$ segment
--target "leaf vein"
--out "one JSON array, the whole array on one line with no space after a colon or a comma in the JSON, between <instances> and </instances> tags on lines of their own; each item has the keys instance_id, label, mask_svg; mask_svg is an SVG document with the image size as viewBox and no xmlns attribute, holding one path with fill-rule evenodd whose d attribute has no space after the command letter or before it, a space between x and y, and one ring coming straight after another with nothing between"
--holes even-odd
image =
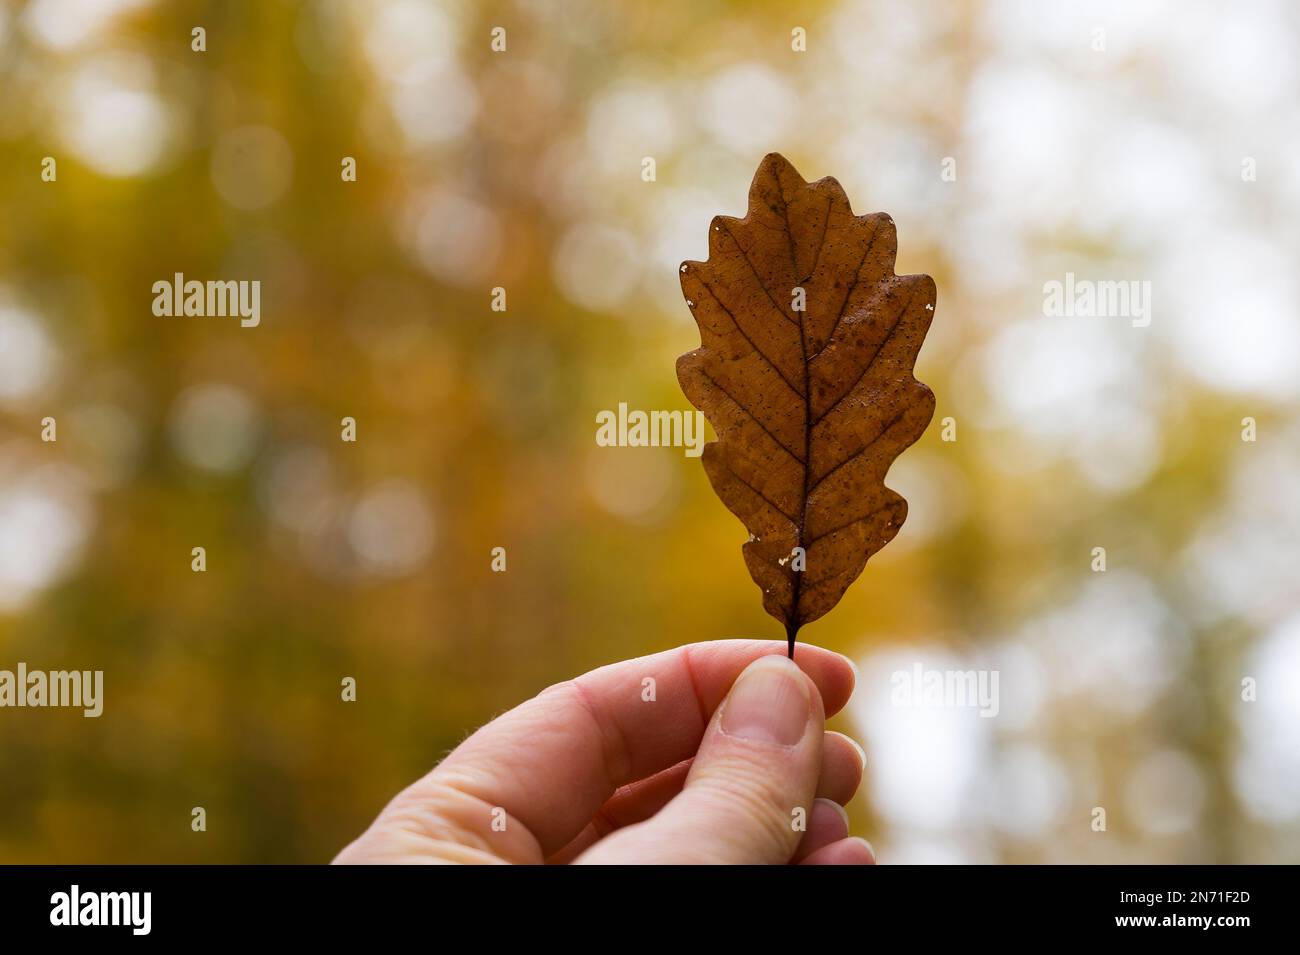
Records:
<instances>
[{"instance_id":1,"label":"leaf vein","mask_svg":"<svg viewBox=\"0 0 1300 955\"><path fill-rule=\"evenodd\" d=\"M706 379L723 394L727 397L751 420L783 450L803 467L805 461L789 448L757 417L755 413L730 392L724 386L701 368L700 373Z\"/></svg>"},{"instance_id":2,"label":"leaf vein","mask_svg":"<svg viewBox=\"0 0 1300 955\"><path fill-rule=\"evenodd\" d=\"M914 300L916 293L914 289L899 312L892 326L875 350L872 356L865 365L861 373L851 386L828 408L812 423L813 429L818 425L853 393L869 371L873 368L882 350L902 325L904 316Z\"/></svg>"},{"instance_id":3,"label":"leaf vein","mask_svg":"<svg viewBox=\"0 0 1300 955\"><path fill-rule=\"evenodd\" d=\"M725 465L727 472L748 489L784 518L794 524L796 520L760 490L744 478L729 465L729 464Z\"/></svg>"},{"instance_id":4,"label":"leaf vein","mask_svg":"<svg viewBox=\"0 0 1300 955\"><path fill-rule=\"evenodd\" d=\"M785 321L798 325L798 320L790 317L775 300L766 286L753 263L750 259L747 252L737 240L731 227L727 224L726 229L734 244L741 254L751 273L775 310Z\"/></svg>"},{"instance_id":5,"label":"leaf vein","mask_svg":"<svg viewBox=\"0 0 1300 955\"><path fill-rule=\"evenodd\" d=\"M894 505L894 501L888 501L883 505L868 513L820 534L810 540L807 545L807 550L821 540L873 518Z\"/></svg>"},{"instance_id":6,"label":"leaf vein","mask_svg":"<svg viewBox=\"0 0 1300 955\"><path fill-rule=\"evenodd\" d=\"M753 340L740 325L733 314L714 291L702 277L697 276L702 286L725 313L736 329L759 357L769 366L800 400L804 398L803 394L787 379L782 371L776 364Z\"/></svg>"},{"instance_id":7,"label":"leaf vein","mask_svg":"<svg viewBox=\"0 0 1300 955\"><path fill-rule=\"evenodd\" d=\"M841 469L872 449L890 430L904 418L910 407L906 406L895 417L885 424L877 435L860 449L838 463L815 482L809 490L810 496L827 480Z\"/></svg>"},{"instance_id":8,"label":"leaf vein","mask_svg":"<svg viewBox=\"0 0 1300 955\"><path fill-rule=\"evenodd\" d=\"M874 245L877 236L880 230L876 229L870 238L854 274L854 278L847 291L837 312L835 322L830 332L822 345L810 360L815 360L833 341L835 335L842 323L847 306L853 292L859 283L861 274L861 270Z\"/></svg>"}]
</instances>

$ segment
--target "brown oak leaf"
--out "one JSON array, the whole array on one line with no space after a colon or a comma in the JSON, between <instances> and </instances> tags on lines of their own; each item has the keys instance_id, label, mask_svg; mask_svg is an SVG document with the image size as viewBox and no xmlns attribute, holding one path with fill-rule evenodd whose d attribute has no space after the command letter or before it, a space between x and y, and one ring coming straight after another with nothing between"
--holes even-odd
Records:
<instances>
[{"instance_id":1,"label":"brown oak leaf","mask_svg":"<svg viewBox=\"0 0 1300 955\"><path fill-rule=\"evenodd\" d=\"M913 366L933 315L937 288L929 275L895 275L897 243L894 223L886 213L855 216L841 185L832 177L808 184L783 156L773 153L763 159L751 185L746 217L715 216L710 228L708 261L682 263L679 280L700 329L701 347L678 358L677 375L687 397L709 419L719 439L706 445L702 460L715 492L751 533L742 550L749 572L762 591L765 610L785 625L791 657L798 629L833 609L869 558L895 537L907 514L906 500L883 484L895 457L920 437L932 418L935 402L932 391L913 377Z\"/></svg>"}]
</instances>

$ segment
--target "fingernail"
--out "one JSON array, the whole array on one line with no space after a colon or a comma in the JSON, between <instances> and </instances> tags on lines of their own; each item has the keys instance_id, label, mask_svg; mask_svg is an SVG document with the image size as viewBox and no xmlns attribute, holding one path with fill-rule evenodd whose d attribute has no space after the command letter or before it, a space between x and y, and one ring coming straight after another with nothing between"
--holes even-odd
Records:
<instances>
[{"instance_id":1,"label":"fingernail","mask_svg":"<svg viewBox=\"0 0 1300 955\"><path fill-rule=\"evenodd\" d=\"M861 837L853 837L854 841L861 843L867 850L871 856L872 864L876 864L878 862L874 849L869 841Z\"/></svg>"},{"instance_id":2,"label":"fingernail","mask_svg":"<svg viewBox=\"0 0 1300 955\"><path fill-rule=\"evenodd\" d=\"M845 833L849 830L850 821L847 811L844 806L832 800L822 797L818 797L814 800L814 804L825 804L838 815L843 821Z\"/></svg>"},{"instance_id":3,"label":"fingernail","mask_svg":"<svg viewBox=\"0 0 1300 955\"><path fill-rule=\"evenodd\" d=\"M866 755L862 746L854 739L846 734L840 733L836 733L850 744L856 752L860 761L861 768L865 771L866 767Z\"/></svg>"},{"instance_id":4,"label":"fingernail","mask_svg":"<svg viewBox=\"0 0 1300 955\"><path fill-rule=\"evenodd\" d=\"M726 699L720 725L723 732L735 738L792 746L802 739L809 721L810 703L806 679L793 663L782 656L768 655L754 662L742 673Z\"/></svg>"}]
</instances>

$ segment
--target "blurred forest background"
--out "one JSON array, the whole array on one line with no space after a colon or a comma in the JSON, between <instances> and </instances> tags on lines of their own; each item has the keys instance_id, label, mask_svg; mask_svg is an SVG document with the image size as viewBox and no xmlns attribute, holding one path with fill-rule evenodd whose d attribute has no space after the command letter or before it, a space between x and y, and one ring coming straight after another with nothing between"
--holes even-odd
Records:
<instances>
[{"instance_id":1,"label":"blurred forest background","mask_svg":"<svg viewBox=\"0 0 1300 955\"><path fill-rule=\"evenodd\" d=\"M854 656L864 671L854 703L833 725L864 741L869 773L849 813L886 862L1294 861L1300 857L1300 278L1300 11L1286 3L774 2L557 0L553 2L35 0L0 4L0 667L104 669L105 714L96 721L69 710L0 709L0 862L324 862L472 728L549 684L617 659L722 636L780 637L740 559L745 531L713 495L700 463L671 448L597 448L595 414L615 407L685 409L673 365L699 338L678 286L677 263L703 257L712 214L743 214L750 177L764 152L782 151L808 180L836 175L859 213L887 210L899 226L899 271L933 274L940 300L916 373L939 397L935 423L889 474L911 516L837 609L800 636ZM890 675L915 664L1000 672L1000 714L892 706ZM262 322L153 316L151 284L174 275L262 281ZM1043 284L1078 277L1152 282L1152 322L1044 316ZM193 806L207 808L208 832L190 831ZM40 440L42 417L57 418L58 442ZM342 417L356 417L357 443L340 441ZM357 182L340 181L343 156L357 158ZM192 547L207 548L207 572L191 572ZM339 700L345 676L358 680L358 702ZM508 572L490 571L495 546L507 548ZM508 289L508 311L489 309L496 286ZM57 182L41 181L44 156L57 159ZM506 27L507 51L490 50L494 26ZM957 441L940 440L942 418L956 419ZM1242 418L1257 420L1258 441L1242 441Z\"/></svg>"}]
</instances>

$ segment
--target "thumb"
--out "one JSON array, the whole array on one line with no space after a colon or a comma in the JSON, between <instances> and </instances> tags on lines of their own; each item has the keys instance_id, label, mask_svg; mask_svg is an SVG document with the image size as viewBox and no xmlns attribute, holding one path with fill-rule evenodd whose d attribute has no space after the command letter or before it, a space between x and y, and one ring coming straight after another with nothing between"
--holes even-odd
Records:
<instances>
[{"instance_id":1,"label":"thumb","mask_svg":"<svg viewBox=\"0 0 1300 955\"><path fill-rule=\"evenodd\" d=\"M789 862L800 840L805 819L810 815L821 765L824 730L824 706L814 683L791 661L777 654L758 658L743 671L711 719L682 792L650 820L610 834L576 861L583 863L666 863L783 864Z\"/></svg>"}]
</instances>

